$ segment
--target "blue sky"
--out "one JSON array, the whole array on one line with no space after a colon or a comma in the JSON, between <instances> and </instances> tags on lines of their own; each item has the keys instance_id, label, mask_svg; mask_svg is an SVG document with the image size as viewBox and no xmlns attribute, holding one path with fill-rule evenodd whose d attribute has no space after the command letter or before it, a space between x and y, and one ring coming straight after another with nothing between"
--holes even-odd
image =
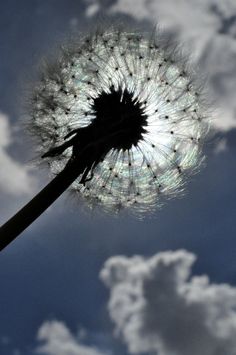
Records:
<instances>
[{"instance_id":1,"label":"blue sky","mask_svg":"<svg viewBox=\"0 0 236 355\"><path fill-rule=\"evenodd\" d=\"M162 26L179 37L192 52L193 60L208 77L210 96L212 96L214 115L213 129L215 133L205 145L206 161L205 167L188 182L186 196L170 201L152 217L140 221L130 216L117 217L86 214L83 208L66 193L13 243L0 254L0 354L5 355L32 355L44 342L48 346L40 350L39 354L54 355L51 339L40 336L50 320L56 329L49 327L48 332L58 340L60 336L55 336L59 328L66 333L76 349L63 351L60 355L93 355L91 346L97 354L128 354L135 341L130 338L126 327L122 328L118 337L114 336L114 328L119 326L111 305L108 311L108 303L117 291L116 285L108 288L99 275L107 259L120 255L131 260L135 254L148 258L156 254L168 257L163 251L176 251L183 249L196 255L197 259L190 271L194 275L207 274L211 282L217 284L229 284L235 291L236 283L236 243L235 238L236 158L235 77L236 73L234 49L235 49L236 23L232 14L236 14L236 6L230 1L208 1L195 6L193 1L181 3L178 17L171 1L137 1L137 9L133 9L132 1L74 1L70 0L22 1L11 1L0 3L0 110L2 123L1 128L0 156L2 172L0 176L0 217L1 223L9 217L49 180L48 172L30 164L34 157L34 149L24 130L22 115L26 93L25 84L37 77L37 67L41 57L46 55L72 31L85 31L91 29L95 24L119 18L145 29L153 28L157 17ZM160 354L169 355L168 344ZM214 349L208 355L219 355ZM136 343L136 353L142 352ZM196 19L195 13L203 15ZM181 18L187 19L183 25Z\"/></svg>"}]
</instances>

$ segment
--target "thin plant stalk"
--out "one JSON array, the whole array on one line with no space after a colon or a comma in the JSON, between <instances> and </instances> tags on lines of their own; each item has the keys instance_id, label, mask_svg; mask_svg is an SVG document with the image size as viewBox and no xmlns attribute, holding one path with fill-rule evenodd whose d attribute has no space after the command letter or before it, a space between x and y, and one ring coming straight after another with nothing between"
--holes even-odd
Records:
<instances>
[{"instance_id":1,"label":"thin plant stalk","mask_svg":"<svg viewBox=\"0 0 236 355\"><path fill-rule=\"evenodd\" d=\"M91 159L94 148L93 144L89 144L82 152L75 157L71 158L63 170L45 187L30 201L10 219L0 227L0 251L4 249L7 246L21 233L45 211L74 181L91 163Z\"/></svg>"}]
</instances>

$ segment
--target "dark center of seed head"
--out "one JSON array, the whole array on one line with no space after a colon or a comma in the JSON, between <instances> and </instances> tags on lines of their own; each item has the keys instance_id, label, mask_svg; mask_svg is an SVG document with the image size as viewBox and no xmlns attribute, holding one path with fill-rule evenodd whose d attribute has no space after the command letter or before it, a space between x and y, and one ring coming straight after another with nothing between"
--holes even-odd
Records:
<instances>
[{"instance_id":1,"label":"dark center of seed head","mask_svg":"<svg viewBox=\"0 0 236 355\"><path fill-rule=\"evenodd\" d=\"M78 153L83 152L82 156L79 156L80 161L79 168L80 173L83 172L80 183L85 185L87 181L91 181L93 174L88 179L88 175L111 149L124 150L128 150L137 145L139 141L143 139L143 135L146 131L147 121L147 117L144 112L141 103L133 99L133 96L126 90L121 90L115 91L113 87L109 93L102 92L93 102L92 107L95 117L89 125L69 132L65 138L67 140L61 145L54 147L41 156L42 158L49 157L53 157L62 154L68 147L73 146L72 158L69 162L74 160ZM68 139L71 135L73 137Z\"/></svg>"},{"instance_id":2,"label":"dark center of seed head","mask_svg":"<svg viewBox=\"0 0 236 355\"><path fill-rule=\"evenodd\" d=\"M92 123L94 131L98 134L100 139L104 138L108 142L111 148L122 150L130 149L134 145L135 147L142 138L142 134L146 132L145 127L147 124L147 116L145 115L140 102L133 100L133 95L126 90L120 90L116 91L112 88L109 93L102 92L100 96L95 99L93 103L92 108L95 113L95 118Z\"/></svg>"}]
</instances>

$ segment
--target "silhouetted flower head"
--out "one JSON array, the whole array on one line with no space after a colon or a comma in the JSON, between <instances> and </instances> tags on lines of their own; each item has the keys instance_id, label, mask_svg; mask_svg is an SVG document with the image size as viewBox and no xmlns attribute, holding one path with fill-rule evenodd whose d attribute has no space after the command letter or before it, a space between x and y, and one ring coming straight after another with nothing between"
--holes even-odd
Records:
<instances>
[{"instance_id":1,"label":"silhouetted flower head","mask_svg":"<svg viewBox=\"0 0 236 355\"><path fill-rule=\"evenodd\" d=\"M73 157L87 145L92 143L94 147L94 162L70 187L87 200L90 206L102 205L106 209L118 209L131 206L139 212L154 210L166 198L174 196L182 190L187 175L195 171L201 161L201 142L208 130L208 115L204 101L204 94L197 83L196 76L176 48L166 43L166 38L158 32L148 38L135 32L127 32L116 29L111 29L98 32L62 48L58 60L47 66L34 92L32 100L33 129L41 139L40 152L48 162L53 173L59 173Z\"/></svg>"}]
</instances>

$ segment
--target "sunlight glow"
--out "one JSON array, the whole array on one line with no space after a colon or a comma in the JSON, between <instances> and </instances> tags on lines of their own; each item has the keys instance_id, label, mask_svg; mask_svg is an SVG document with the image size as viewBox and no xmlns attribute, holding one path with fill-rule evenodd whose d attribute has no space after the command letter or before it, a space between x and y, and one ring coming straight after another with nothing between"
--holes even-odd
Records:
<instances>
[{"instance_id":1,"label":"sunlight glow","mask_svg":"<svg viewBox=\"0 0 236 355\"><path fill-rule=\"evenodd\" d=\"M113 90L127 90L132 96L134 102L139 102L147 119L146 131L137 144L126 150L112 149L94 169L92 179L84 184L80 184L80 176L71 186L91 207L100 206L107 210L118 210L130 206L138 212L153 211L167 198L175 196L182 191L187 175L197 169L202 160L201 153L202 140L209 128L209 116L205 103L205 95L196 80L196 76L183 59L178 51L171 44L167 45L162 34L158 32L150 38L141 37L137 32L129 33L115 29L111 29L103 32L99 32L62 48L61 54L57 62L47 67L34 93L33 102L33 122L34 132L40 137L41 143L39 148L41 153L64 142L64 137L72 130L89 125L96 118L92 103L104 92L109 94ZM47 159L53 173L57 174L64 168L73 153L70 146L59 156Z\"/></svg>"}]
</instances>

